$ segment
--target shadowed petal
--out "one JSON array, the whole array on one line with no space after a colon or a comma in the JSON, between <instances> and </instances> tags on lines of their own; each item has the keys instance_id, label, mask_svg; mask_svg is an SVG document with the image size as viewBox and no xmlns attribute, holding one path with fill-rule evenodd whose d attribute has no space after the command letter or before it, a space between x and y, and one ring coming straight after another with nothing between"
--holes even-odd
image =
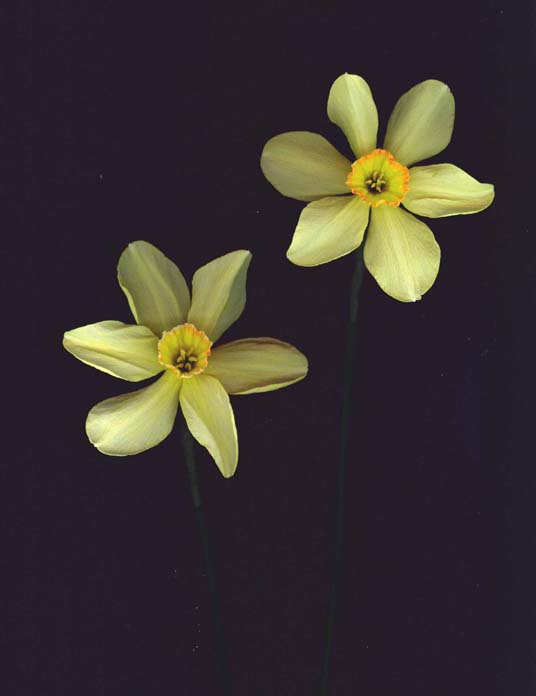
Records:
<instances>
[{"instance_id":1,"label":"shadowed petal","mask_svg":"<svg viewBox=\"0 0 536 696\"><path fill-rule=\"evenodd\" d=\"M132 312L137 323L148 327L159 337L163 332L185 322L190 305L190 296L185 280L176 265L154 246L144 241L130 243L121 256L118 265L118 280L127 297Z\"/></svg>"},{"instance_id":2,"label":"shadowed petal","mask_svg":"<svg viewBox=\"0 0 536 696\"><path fill-rule=\"evenodd\" d=\"M437 80L427 80L416 85L400 97L390 117L385 138L384 147L392 153L397 161L406 166L430 157L442 151L450 141L453 129L455 108L454 98L447 85Z\"/></svg>"},{"instance_id":3,"label":"shadowed petal","mask_svg":"<svg viewBox=\"0 0 536 696\"><path fill-rule=\"evenodd\" d=\"M188 427L194 438L202 445L207 448L224 477L228 478L233 475L236 469L238 458L238 442L234 416L228 394L218 380L211 376L202 374L185 381L180 393L180 403Z\"/></svg>"},{"instance_id":4,"label":"shadowed petal","mask_svg":"<svg viewBox=\"0 0 536 696\"><path fill-rule=\"evenodd\" d=\"M108 399L94 406L89 413L86 422L86 431L89 439L98 450L108 455L121 456L136 454L157 445L171 432L178 407L178 398L181 382L172 372L166 371L159 379L148 387L126 394Z\"/></svg>"},{"instance_id":5,"label":"shadowed petal","mask_svg":"<svg viewBox=\"0 0 536 696\"><path fill-rule=\"evenodd\" d=\"M279 134L266 143L261 156L261 169L268 180L282 195L304 201L311 201L328 195L345 194L349 192L345 182L351 168L351 162L342 155L323 137L314 133L302 131Z\"/></svg>"},{"instance_id":6,"label":"shadowed petal","mask_svg":"<svg viewBox=\"0 0 536 696\"><path fill-rule=\"evenodd\" d=\"M357 159L375 149L377 140L378 120L377 110L369 87L366 81L360 76L345 73L337 78L333 84L330 91L327 110L329 119L341 128L348 140L352 150Z\"/></svg>"},{"instance_id":7,"label":"shadowed petal","mask_svg":"<svg viewBox=\"0 0 536 696\"><path fill-rule=\"evenodd\" d=\"M494 185L479 182L461 169L451 164L438 164L429 166L413 167L410 171L410 188L403 201L403 205L409 210L419 215L435 218L461 214L476 213L488 207L494 199Z\"/></svg>"},{"instance_id":8,"label":"shadowed petal","mask_svg":"<svg viewBox=\"0 0 536 696\"><path fill-rule=\"evenodd\" d=\"M192 303L188 316L188 321L204 332L212 342L216 341L232 323L238 319L244 309L246 301L246 280L247 272L252 256L250 252L245 250L239 250L227 254L212 261L197 270L193 277L192 288Z\"/></svg>"},{"instance_id":9,"label":"shadowed petal","mask_svg":"<svg viewBox=\"0 0 536 696\"><path fill-rule=\"evenodd\" d=\"M146 326L132 325L127 325L121 322L110 320L88 325L69 331L64 334L63 344L67 351L83 362L111 375L134 382L149 378L163 370L162 366L158 361L157 338Z\"/></svg>"},{"instance_id":10,"label":"shadowed petal","mask_svg":"<svg viewBox=\"0 0 536 696\"><path fill-rule=\"evenodd\" d=\"M432 232L424 223L400 208L384 205L372 210L370 224L364 251L365 264L380 286L387 294L398 300L406 302L419 300L424 293L432 286L439 270L440 250Z\"/></svg>"},{"instance_id":11,"label":"shadowed petal","mask_svg":"<svg viewBox=\"0 0 536 696\"><path fill-rule=\"evenodd\" d=\"M290 344L271 338L258 338L244 339L228 343L213 350L205 374L211 374L219 380L229 394L248 394L274 390L287 386L304 378L307 374L308 364L306 357Z\"/></svg>"},{"instance_id":12,"label":"shadowed petal","mask_svg":"<svg viewBox=\"0 0 536 696\"><path fill-rule=\"evenodd\" d=\"M314 266L331 261L351 252L361 244L371 208L358 197L350 195L342 197L329 197L313 202L306 206L302 212L290 246L287 252L287 257L292 263L302 266Z\"/></svg>"}]
</instances>

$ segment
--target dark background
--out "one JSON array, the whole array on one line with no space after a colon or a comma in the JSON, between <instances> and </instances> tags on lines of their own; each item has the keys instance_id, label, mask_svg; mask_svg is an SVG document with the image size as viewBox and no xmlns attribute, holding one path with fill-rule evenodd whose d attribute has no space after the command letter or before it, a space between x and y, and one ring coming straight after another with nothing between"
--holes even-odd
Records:
<instances>
[{"instance_id":1,"label":"dark background","mask_svg":"<svg viewBox=\"0 0 536 696\"><path fill-rule=\"evenodd\" d=\"M290 265L284 255L303 204L281 197L264 179L257 162L266 139L289 130L318 131L349 156L345 137L326 117L327 94L334 79L345 71L362 75L371 86L380 113L380 142L392 107L402 93L427 77L446 81L455 95L457 111L452 142L434 161L456 163L478 179L496 184L496 202L482 214L429 221L443 252L437 283L418 304L401 304L383 294L368 274L362 287L346 495L344 558L330 693L339 696L504 694L526 696L536 688L535 511L536 476L533 437L535 369L533 73L534 13L530 3L324 3L190 4L180 7L145 3L19 2L7 28L17 47L7 61L15 69L6 77L6 156L2 158L2 207L8 214L2 231L4 344L4 513L7 533L1 584L6 607L4 695L221 694L209 591L177 426L173 434L154 450L121 460L100 455L86 439L83 422L91 405L130 387L75 360L61 348L62 331L107 318L131 322L127 302L116 282L115 265L127 242L146 238L175 260L188 280L199 265L238 247L252 250L246 311L224 338L270 335L296 344L310 359L310 375L302 383L277 392L233 398L240 444L237 475L225 481L204 448L195 449L223 613L225 638L236 696L318 694L325 639L328 591L334 557L336 481L345 326L352 256L310 270Z\"/></svg>"}]
</instances>

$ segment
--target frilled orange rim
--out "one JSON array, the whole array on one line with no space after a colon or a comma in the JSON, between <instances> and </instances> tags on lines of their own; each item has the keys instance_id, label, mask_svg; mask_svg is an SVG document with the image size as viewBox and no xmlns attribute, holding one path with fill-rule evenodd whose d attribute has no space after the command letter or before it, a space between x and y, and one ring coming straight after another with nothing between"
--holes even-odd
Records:
<instances>
[{"instance_id":1,"label":"frilled orange rim","mask_svg":"<svg viewBox=\"0 0 536 696\"><path fill-rule=\"evenodd\" d=\"M190 378L203 372L207 365L211 350L212 343L203 331L199 330L191 323L184 323L164 332L158 344L158 361L166 368L171 370L180 378Z\"/></svg>"},{"instance_id":2,"label":"frilled orange rim","mask_svg":"<svg viewBox=\"0 0 536 696\"><path fill-rule=\"evenodd\" d=\"M352 169L348 175L346 182L352 193L360 197L364 202L373 207L377 207L386 204L394 207L399 206L409 189L409 182L410 176L408 168L396 161L393 155L387 150L378 148L356 160L352 165Z\"/></svg>"}]
</instances>

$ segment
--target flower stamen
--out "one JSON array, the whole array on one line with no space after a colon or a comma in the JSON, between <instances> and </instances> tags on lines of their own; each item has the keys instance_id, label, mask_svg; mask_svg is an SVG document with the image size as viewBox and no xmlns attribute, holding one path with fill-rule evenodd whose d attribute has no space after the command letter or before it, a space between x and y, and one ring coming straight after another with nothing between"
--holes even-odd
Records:
<instances>
[{"instance_id":1,"label":"flower stamen","mask_svg":"<svg viewBox=\"0 0 536 696\"><path fill-rule=\"evenodd\" d=\"M386 183L386 180L381 172L377 171L374 171L371 176L366 181L367 186L371 192L375 192L381 193L382 190Z\"/></svg>"}]
</instances>

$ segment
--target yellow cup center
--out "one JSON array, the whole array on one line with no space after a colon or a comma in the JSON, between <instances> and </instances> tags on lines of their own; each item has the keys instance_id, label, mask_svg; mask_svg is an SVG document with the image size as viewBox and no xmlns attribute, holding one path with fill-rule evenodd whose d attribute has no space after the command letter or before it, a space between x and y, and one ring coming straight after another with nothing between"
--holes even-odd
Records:
<instances>
[{"instance_id":1,"label":"yellow cup center","mask_svg":"<svg viewBox=\"0 0 536 696\"><path fill-rule=\"evenodd\" d=\"M382 149L375 149L370 153L360 158L354 162L345 184L350 188L352 193L360 197L364 202L373 207L377 207L384 204L396 207L400 204L409 189L409 181L410 177L408 168L397 162L389 151Z\"/></svg>"},{"instance_id":2,"label":"yellow cup center","mask_svg":"<svg viewBox=\"0 0 536 696\"><path fill-rule=\"evenodd\" d=\"M203 331L198 330L193 324L187 323L177 326L170 330L163 333L158 345L158 360L165 367L171 370L180 378L190 378L202 372L206 368L211 351L211 342Z\"/></svg>"}]
</instances>

